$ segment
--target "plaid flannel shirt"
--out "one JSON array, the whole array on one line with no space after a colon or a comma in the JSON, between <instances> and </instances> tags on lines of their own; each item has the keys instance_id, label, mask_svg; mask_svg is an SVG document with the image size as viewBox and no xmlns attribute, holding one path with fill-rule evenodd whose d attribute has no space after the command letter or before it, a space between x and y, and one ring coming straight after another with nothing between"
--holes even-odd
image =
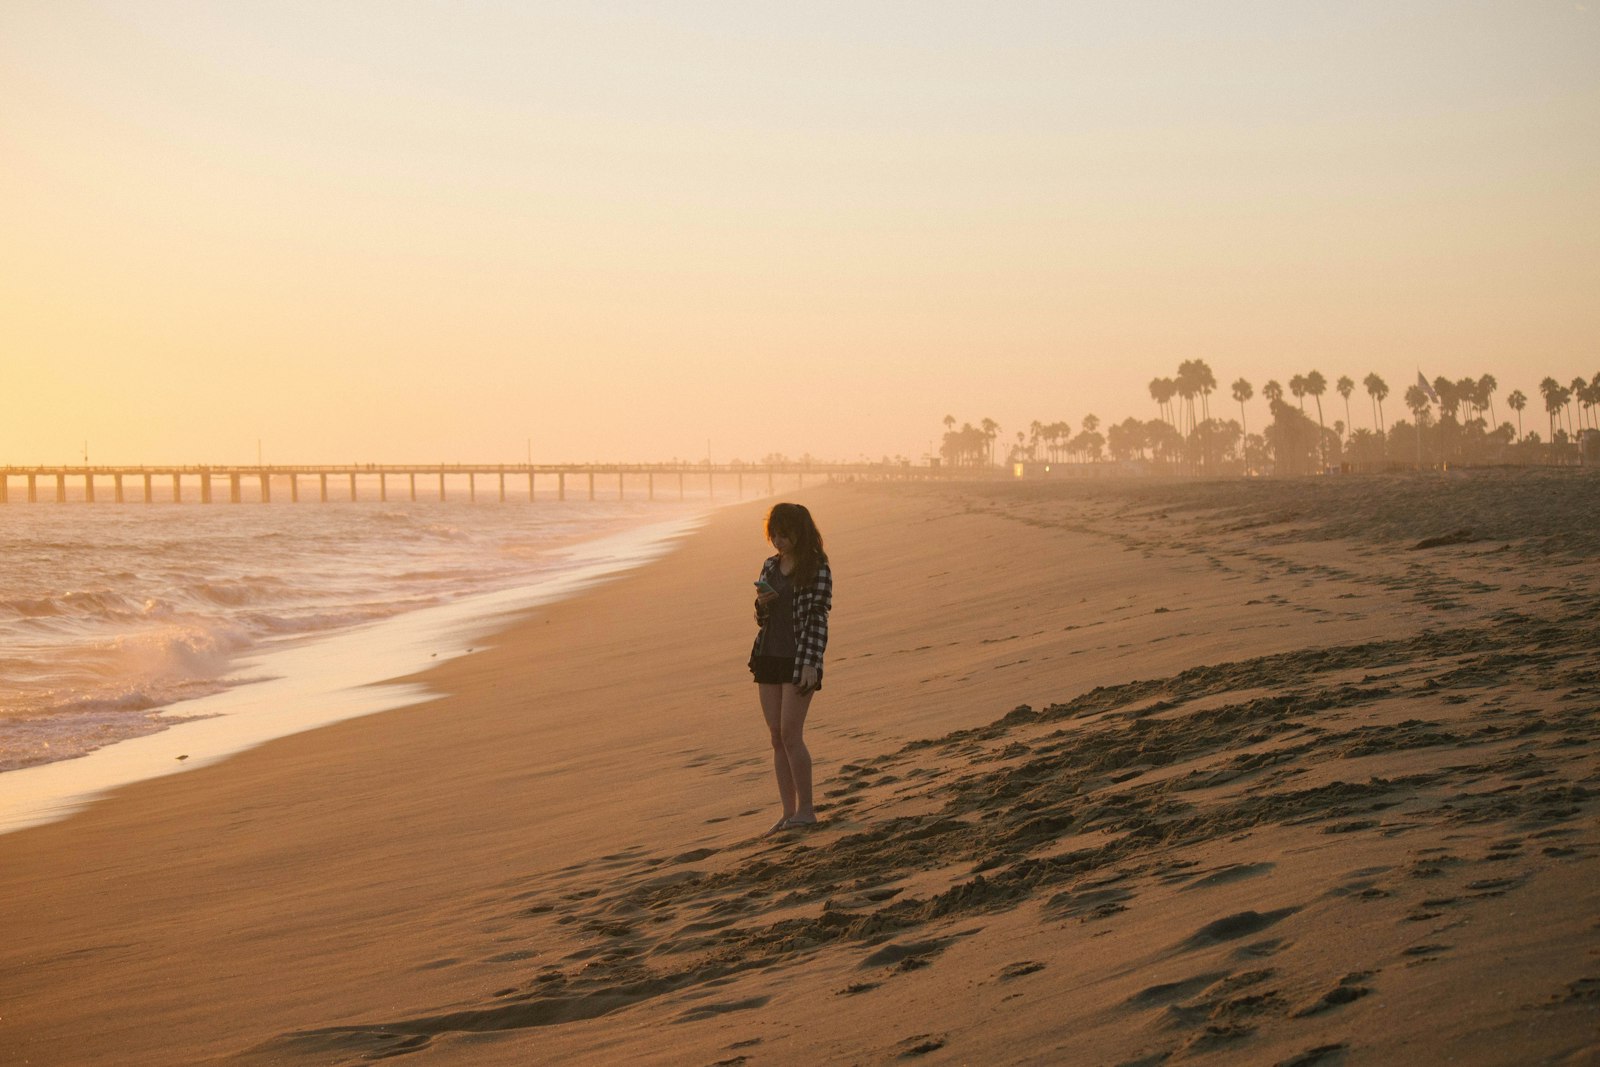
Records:
<instances>
[{"instance_id":1,"label":"plaid flannel shirt","mask_svg":"<svg viewBox=\"0 0 1600 1067\"><path fill-rule=\"evenodd\" d=\"M808 588L795 587L793 591L793 623L796 642L796 651L793 683L800 684L802 669L807 666L816 668L819 683L822 676L824 654L828 637L828 617L832 601L832 578L828 562L824 559L819 565L815 578ZM756 620L762 627L755 640L751 654L752 662L762 651L767 610L759 601L756 605ZM771 583L779 572L780 556L775 554L764 562L760 576Z\"/></svg>"}]
</instances>

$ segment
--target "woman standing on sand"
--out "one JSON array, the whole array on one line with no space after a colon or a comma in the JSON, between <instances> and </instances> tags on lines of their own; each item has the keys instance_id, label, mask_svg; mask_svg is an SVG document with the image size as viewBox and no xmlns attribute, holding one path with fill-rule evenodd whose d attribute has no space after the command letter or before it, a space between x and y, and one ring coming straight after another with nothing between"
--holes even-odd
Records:
<instances>
[{"instance_id":1,"label":"woman standing on sand","mask_svg":"<svg viewBox=\"0 0 1600 1067\"><path fill-rule=\"evenodd\" d=\"M779 503L771 509L766 521L767 539L778 552L764 562L757 584L756 620L760 627L749 660L774 752L774 766L783 814L767 833L815 824L811 758L802 735L813 693L820 690L832 597L832 577L821 536L807 508L795 503Z\"/></svg>"}]
</instances>

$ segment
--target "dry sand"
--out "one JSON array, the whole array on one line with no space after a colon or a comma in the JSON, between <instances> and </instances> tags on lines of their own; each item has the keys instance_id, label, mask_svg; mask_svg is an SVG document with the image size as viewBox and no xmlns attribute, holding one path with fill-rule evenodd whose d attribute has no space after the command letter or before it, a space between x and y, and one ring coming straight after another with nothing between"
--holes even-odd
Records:
<instances>
[{"instance_id":1,"label":"dry sand","mask_svg":"<svg viewBox=\"0 0 1600 1067\"><path fill-rule=\"evenodd\" d=\"M1280 483L830 486L804 492L827 534L838 588L826 686L811 714L822 826L761 840L775 813L766 740L743 662L751 635L749 582L763 556L757 503L726 509L671 556L573 601L538 610L483 650L425 676L442 699L277 741L215 766L133 787L65 822L0 837L0 1064L355 1064L398 1055L418 1064L627 1063L1488 1064L1600 1062L1600 576L1600 477L1555 472Z\"/></svg>"}]
</instances>

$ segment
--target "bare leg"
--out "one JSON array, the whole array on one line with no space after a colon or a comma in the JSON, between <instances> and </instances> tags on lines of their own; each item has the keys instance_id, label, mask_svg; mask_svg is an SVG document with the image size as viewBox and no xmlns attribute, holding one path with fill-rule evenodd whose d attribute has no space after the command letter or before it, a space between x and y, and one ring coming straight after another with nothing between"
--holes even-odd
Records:
<instances>
[{"instance_id":1,"label":"bare leg","mask_svg":"<svg viewBox=\"0 0 1600 1067\"><path fill-rule=\"evenodd\" d=\"M784 684L781 689L779 742L782 754L787 763L790 794L785 797L785 810L792 823L811 823L816 821L813 803L812 760L803 736L804 726L813 693L802 693L792 684ZM780 770L780 791L784 776Z\"/></svg>"},{"instance_id":2,"label":"bare leg","mask_svg":"<svg viewBox=\"0 0 1600 1067\"><path fill-rule=\"evenodd\" d=\"M783 743L782 714L784 691L792 686L773 684L758 684L761 708L769 731L773 752L774 769L782 808L782 816L773 829L781 828L783 822L796 812L796 792L788 755Z\"/></svg>"}]
</instances>

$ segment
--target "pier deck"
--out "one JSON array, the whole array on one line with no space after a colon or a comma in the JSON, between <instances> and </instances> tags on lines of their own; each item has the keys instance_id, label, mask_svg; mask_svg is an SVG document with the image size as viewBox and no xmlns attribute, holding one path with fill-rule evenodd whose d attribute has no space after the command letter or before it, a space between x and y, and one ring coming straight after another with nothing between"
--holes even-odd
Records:
<instances>
[{"instance_id":1,"label":"pier deck","mask_svg":"<svg viewBox=\"0 0 1600 1067\"><path fill-rule=\"evenodd\" d=\"M837 479L904 480L947 476L941 468L900 464L644 464L453 464L0 466L0 504L10 503L15 490L28 502L144 502L273 502L275 487L279 498L298 503L307 488L318 502L404 499L416 502L420 497L445 501L454 493L476 502L483 478L496 500L535 499L544 494L567 500L569 477L578 481L587 500L597 499L597 483L615 481L615 498L625 498L630 479L646 499L657 500L658 488L681 500L691 491L715 497L719 488L743 498L748 482L770 495L782 487L803 488L807 483Z\"/></svg>"}]
</instances>

